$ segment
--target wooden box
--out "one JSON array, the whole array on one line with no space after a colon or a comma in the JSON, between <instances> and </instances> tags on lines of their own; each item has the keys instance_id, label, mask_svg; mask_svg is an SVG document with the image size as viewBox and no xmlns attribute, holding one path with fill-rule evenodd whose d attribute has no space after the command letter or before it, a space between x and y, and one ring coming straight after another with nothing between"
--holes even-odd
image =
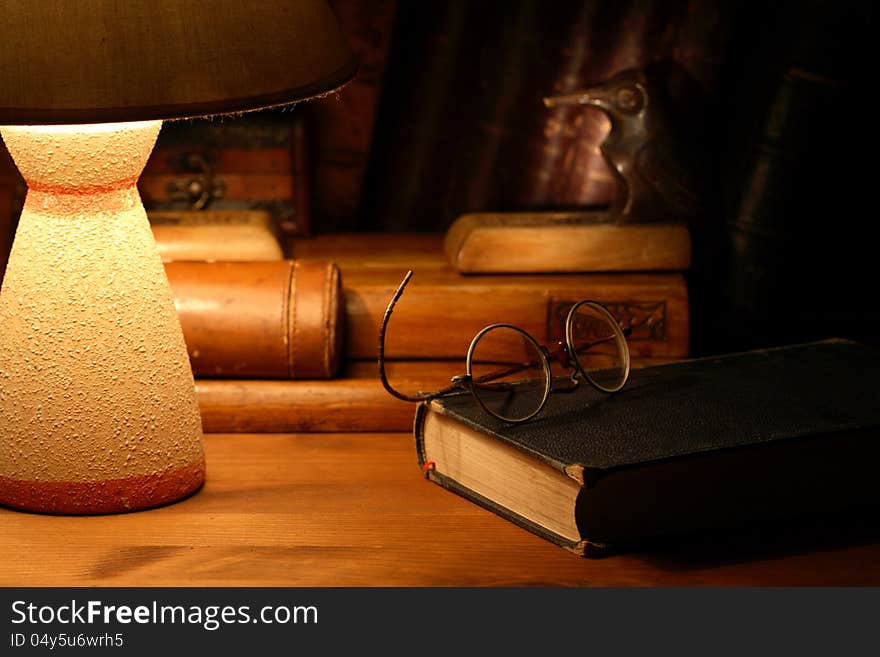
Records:
<instances>
[{"instance_id":1,"label":"wooden box","mask_svg":"<svg viewBox=\"0 0 880 657\"><path fill-rule=\"evenodd\" d=\"M241 116L166 122L138 184L147 211L192 210L264 210L270 213L280 234L301 236L309 233L309 192L305 119L296 111L273 110L246 114Z\"/></svg>"}]
</instances>

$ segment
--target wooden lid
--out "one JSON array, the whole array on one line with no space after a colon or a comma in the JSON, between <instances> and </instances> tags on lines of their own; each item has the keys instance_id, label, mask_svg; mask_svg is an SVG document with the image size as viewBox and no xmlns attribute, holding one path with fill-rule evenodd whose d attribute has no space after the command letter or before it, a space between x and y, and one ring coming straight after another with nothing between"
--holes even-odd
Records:
<instances>
[{"instance_id":1,"label":"wooden lid","mask_svg":"<svg viewBox=\"0 0 880 657\"><path fill-rule=\"evenodd\" d=\"M330 9L323 0L265 0L251 4L234 0L62 0L44 2L17 0L4 3L3 19L0 23L0 124L59 124L177 118L250 110L293 102L334 90L352 77L358 67Z\"/></svg>"}]
</instances>

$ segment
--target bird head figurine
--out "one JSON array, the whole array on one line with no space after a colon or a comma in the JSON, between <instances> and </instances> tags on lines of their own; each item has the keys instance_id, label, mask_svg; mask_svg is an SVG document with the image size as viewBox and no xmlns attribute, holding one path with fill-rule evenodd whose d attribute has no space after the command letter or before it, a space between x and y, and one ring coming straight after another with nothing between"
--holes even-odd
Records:
<instances>
[{"instance_id":1,"label":"bird head figurine","mask_svg":"<svg viewBox=\"0 0 880 657\"><path fill-rule=\"evenodd\" d=\"M612 129L599 148L618 183L618 191L609 211L609 220L616 223L689 221L701 213L701 185L686 135L681 135L669 117L669 103L662 81L646 69L626 69L601 83L575 93L545 98L546 107L579 106L596 107L608 117Z\"/></svg>"},{"instance_id":2,"label":"bird head figurine","mask_svg":"<svg viewBox=\"0 0 880 657\"><path fill-rule=\"evenodd\" d=\"M579 92L565 95L546 98L545 105L552 107L567 105L589 105L600 109L607 115L612 124L612 131L622 123L627 122L631 124L630 129L644 125L640 118L645 110L649 100L647 87L648 83L644 72L640 69L629 69L618 74L606 81Z\"/></svg>"}]
</instances>

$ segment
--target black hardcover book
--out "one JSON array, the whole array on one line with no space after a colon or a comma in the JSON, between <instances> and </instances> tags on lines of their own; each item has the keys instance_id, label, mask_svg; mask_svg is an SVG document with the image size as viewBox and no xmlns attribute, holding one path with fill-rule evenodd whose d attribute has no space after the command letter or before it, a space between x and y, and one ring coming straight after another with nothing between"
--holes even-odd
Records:
<instances>
[{"instance_id":1,"label":"black hardcover book","mask_svg":"<svg viewBox=\"0 0 880 657\"><path fill-rule=\"evenodd\" d=\"M419 461L429 479L578 554L596 557L648 536L699 529L739 527L764 518L864 505L868 509L880 500L880 488L876 484L876 466L880 452L880 351L850 341L832 340L650 367L634 371L624 390L607 397L582 384L575 392L552 394L542 414L522 425L509 425L487 416L469 394L449 396L418 406L415 434Z\"/></svg>"}]
</instances>

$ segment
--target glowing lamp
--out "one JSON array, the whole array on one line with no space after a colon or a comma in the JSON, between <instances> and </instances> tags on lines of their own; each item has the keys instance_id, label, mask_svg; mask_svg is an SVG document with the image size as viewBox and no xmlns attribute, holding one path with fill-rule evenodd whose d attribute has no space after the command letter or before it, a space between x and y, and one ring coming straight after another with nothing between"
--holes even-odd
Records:
<instances>
[{"instance_id":1,"label":"glowing lamp","mask_svg":"<svg viewBox=\"0 0 880 657\"><path fill-rule=\"evenodd\" d=\"M56 513L106 513L146 508L178 500L198 490L205 478L201 424L191 369L168 282L135 184L157 138L162 120L248 110L298 101L340 87L357 68L329 8L317 0L246 3L218 0L112 0L36 2L7 2L0 28L0 127L0 133L29 187L0 294L0 504L26 510Z\"/></svg>"}]
</instances>

